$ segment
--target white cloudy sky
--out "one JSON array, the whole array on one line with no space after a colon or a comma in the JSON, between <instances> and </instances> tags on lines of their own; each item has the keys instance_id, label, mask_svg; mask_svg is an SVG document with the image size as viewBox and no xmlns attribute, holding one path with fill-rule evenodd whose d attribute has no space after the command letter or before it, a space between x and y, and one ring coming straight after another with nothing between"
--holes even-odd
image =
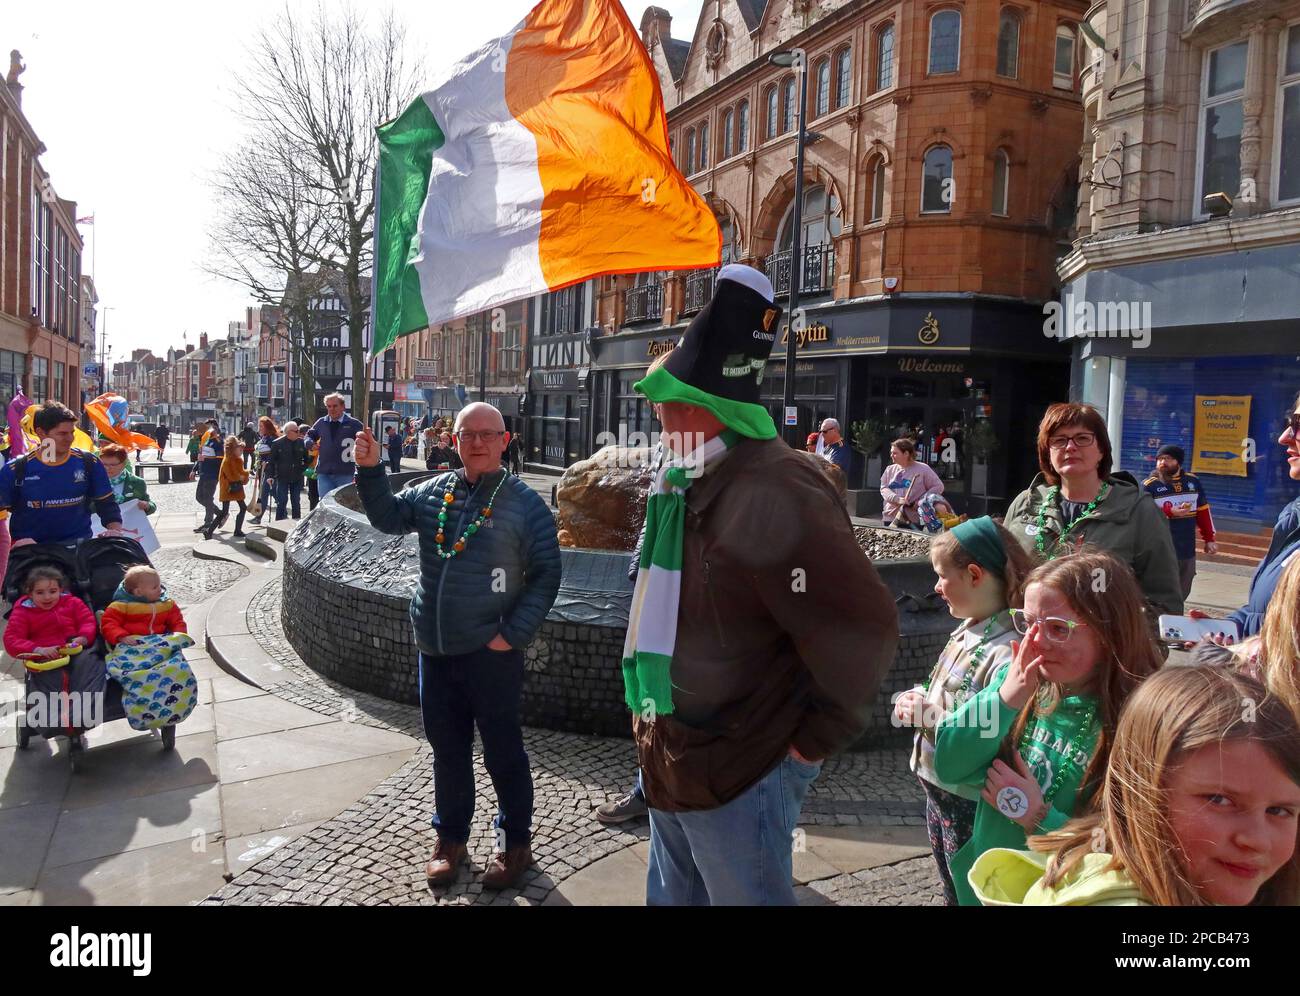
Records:
<instances>
[{"instance_id":1,"label":"white cloudy sky","mask_svg":"<svg viewBox=\"0 0 1300 996\"><path fill-rule=\"evenodd\" d=\"M207 179L221 152L240 142L240 122L230 109L232 84L246 60L245 47L254 28L280 8L263 0L225 0L218 4L180 4L172 0L48 0L41 4L8 4L0 29L0 52L19 49L28 68L22 77L24 110L47 149L41 159L60 195L77 201L79 215L95 214L96 226L81 228L86 241L85 272L94 264L101 310L114 360L135 347L159 351L205 332L224 337L228 321L241 319L247 301L237 287L213 279L201 270L212 206ZM535 0L394 0L392 5L407 26L412 55L422 58L430 75L520 22ZM655 0L674 15L673 36L690 39L702 0ZM636 26L649 0L622 0ZM313 11L317 0L288 0L294 11Z\"/></svg>"}]
</instances>

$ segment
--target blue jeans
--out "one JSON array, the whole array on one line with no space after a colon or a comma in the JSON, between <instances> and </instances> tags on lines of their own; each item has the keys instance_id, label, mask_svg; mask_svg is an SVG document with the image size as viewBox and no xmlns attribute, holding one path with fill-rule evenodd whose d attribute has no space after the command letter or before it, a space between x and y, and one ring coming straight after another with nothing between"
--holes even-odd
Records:
<instances>
[{"instance_id":1,"label":"blue jeans","mask_svg":"<svg viewBox=\"0 0 1300 996\"><path fill-rule=\"evenodd\" d=\"M424 730L434 752L435 812L431 822L440 839L450 843L467 843L475 804L473 744L475 724L482 739L484 763L495 787L499 808L493 826L504 833L506 849L529 844L534 793L528 756L524 747L520 719L520 704L525 668L522 649L500 652L485 648L465 654L439 657L419 655L419 691Z\"/></svg>"},{"instance_id":2,"label":"blue jeans","mask_svg":"<svg viewBox=\"0 0 1300 996\"><path fill-rule=\"evenodd\" d=\"M350 473L342 474L328 474L318 471L317 475L318 493L321 499L334 490L353 483L354 475Z\"/></svg>"},{"instance_id":3,"label":"blue jeans","mask_svg":"<svg viewBox=\"0 0 1300 996\"><path fill-rule=\"evenodd\" d=\"M740 796L717 809L674 813L649 809L651 832L646 902L650 906L797 905L792 884L793 840L803 800L822 765L807 765L789 756Z\"/></svg>"},{"instance_id":4,"label":"blue jeans","mask_svg":"<svg viewBox=\"0 0 1300 996\"><path fill-rule=\"evenodd\" d=\"M293 518L298 519L301 513L300 505L301 501L302 481L290 482L277 478L275 484L276 520L284 520L288 514L288 505L291 501Z\"/></svg>"}]
</instances>

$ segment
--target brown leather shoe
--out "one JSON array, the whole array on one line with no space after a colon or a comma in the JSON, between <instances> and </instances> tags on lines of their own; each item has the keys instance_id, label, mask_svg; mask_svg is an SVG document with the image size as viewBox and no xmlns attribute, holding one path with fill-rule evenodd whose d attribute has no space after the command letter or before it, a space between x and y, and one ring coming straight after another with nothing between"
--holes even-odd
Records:
<instances>
[{"instance_id":1,"label":"brown leather shoe","mask_svg":"<svg viewBox=\"0 0 1300 996\"><path fill-rule=\"evenodd\" d=\"M431 886L443 886L452 883L457 876L461 863L465 860L467 853L467 844L446 842L439 838L430 859L425 868L427 880Z\"/></svg>"},{"instance_id":2,"label":"brown leather shoe","mask_svg":"<svg viewBox=\"0 0 1300 996\"><path fill-rule=\"evenodd\" d=\"M526 844L495 854L490 865L484 875L482 884L485 888L504 889L513 887L533 863L530 845Z\"/></svg>"}]
</instances>

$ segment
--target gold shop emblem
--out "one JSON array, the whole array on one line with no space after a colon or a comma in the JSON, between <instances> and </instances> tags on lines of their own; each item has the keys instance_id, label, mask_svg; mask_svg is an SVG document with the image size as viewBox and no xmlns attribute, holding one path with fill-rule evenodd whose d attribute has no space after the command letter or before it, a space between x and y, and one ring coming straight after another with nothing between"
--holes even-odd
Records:
<instances>
[{"instance_id":1,"label":"gold shop emblem","mask_svg":"<svg viewBox=\"0 0 1300 996\"><path fill-rule=\"evenodd\" d=\"M939 341L940 335L940 325L938 320L934 317L932 313L928 313L925 319L922 327L918 332L918 340L924 345L933 345Z\"/></svg>"}]
</instances>

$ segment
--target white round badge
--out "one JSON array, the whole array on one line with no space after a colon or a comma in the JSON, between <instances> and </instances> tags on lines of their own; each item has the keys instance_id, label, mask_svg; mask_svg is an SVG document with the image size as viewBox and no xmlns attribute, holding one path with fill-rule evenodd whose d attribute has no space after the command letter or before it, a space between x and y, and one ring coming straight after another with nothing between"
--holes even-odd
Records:
<instances>
[{"instance_id":1,"label":"white round badge","mask_svg":"<svg viewBox=\"0 0 1300 996\"><path fill-rule=\"evenodd\" d=\"M1028 811L1029 800L1026 794L1020 789L1013 786L1007 786L998 792L996 799L997 809L1004 815L1013 820L1023 817Z\"/></svg>"}]
</instances>

